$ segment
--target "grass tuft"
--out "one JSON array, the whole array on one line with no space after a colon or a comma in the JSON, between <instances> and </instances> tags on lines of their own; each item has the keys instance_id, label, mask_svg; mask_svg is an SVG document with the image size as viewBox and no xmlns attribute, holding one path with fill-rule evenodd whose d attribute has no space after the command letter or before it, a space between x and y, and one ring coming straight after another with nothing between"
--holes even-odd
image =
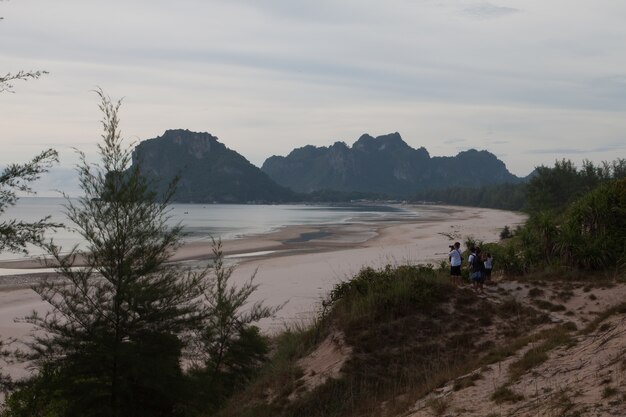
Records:
<instances>
[{"instance_id":1,"label":"grass tuft","mask_svg":"<svg viewBox=\"0 0 626 417\"><path fill-rule=\"evenodd\" d=\"M507 385L499 387L492 395L490 399L497 404L501 404L506 402L511 403L515 403L523 400L524 396L511 390Z\"/></svg>"},{"instance_id":2,"label":"grass tuft","mask_svg":"<svg viewBox=\"0 0 626 417\"><path fill-rule=\"evenodd\" d=\"M512 363L509 368L509 373L510 381L514 382L519 379L522 375L546 361L549 358L548 353L552 350L560 346L573 345L573 339L570 333L572 328L569 323L558 327L542 331L536 336L539 340L543 340L543 343L539 343L530 349L518 360Z\"/></svg>"},{"instance_id":3,"label":"grass tuft","mask_svg":"<svg viewBox=\"0 0 626 417\"><path fill-rule=\"evenodd\" d=\"M480 379L482 377L480 373L472 373L472 374L463 378L459 378L454 381L453 388L454 391L458 391L475 385L475 381Z\"/></svg>"},{"instance_id":4,"label":"grass tuft","mask_svg":"<svg viewBox=\"0 0 626 417\"><path fill-rule=\"evenodd\" d=\"M438 398L434 399L429 399L427 402L427 406L430 407L433 412L434 416L442 416L447 410L449 406L448 400L444 398Z\"/></svg>"},{"instance_id":5,"label":"grass tuft","mask_svg":"<svg viewBox=\"0 0 626 417\"><path fill-rule=\"evenodd\" d=\"M602 394L602 398L607 398L611 397L615 395L619 392L615 387L607 386L603 389Z\"/></svg>"},{"instance_id":6,"label":"grass tuft","mask_svg":"<svg viewBox=\"0 0 626 417\"><path fill-rule=\"evenodd\" d=\"M532 301L534 305L543 310L552 311L550 312L565 311L566 307L562 305L556 304L554 304L550 302L545 300L536 299Z\"/></svg>"}]
</instances>

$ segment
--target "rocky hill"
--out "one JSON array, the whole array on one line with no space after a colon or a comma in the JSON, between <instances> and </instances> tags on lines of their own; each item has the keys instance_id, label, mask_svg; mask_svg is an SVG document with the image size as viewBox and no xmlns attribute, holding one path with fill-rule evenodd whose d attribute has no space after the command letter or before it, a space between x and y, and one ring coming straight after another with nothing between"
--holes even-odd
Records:
<instances>
[{"instance_id":1,"label":"rocky hill","mask_svg":"<svg viewBox=\"0 0 626 417\"><path fill-rule=\"evenodd\" d=\"M187 130L167 130L162 136L140 142L133 154L133 164L140 163L140 168L143 174L154 182L158 191L163 192L171 181L178 175L180 179L173 201L180 202L208 203L213 202L230 203L265 202L282 202L294 200L295 193L278 185L259 169L238 153L228 148L215 137L207 133L198 133Z\"/></svg>"},{"instance_id":2,"label":"rocky hill","mask_svg":"<svg viewBox=\"0 0 626 417\"><path fill-rule=\"evenodd\" d=\"M261 169L271 178L279 184L298 192L307 193L322 190L379 193L401 196L425 189L455 187L470 187L510 182L520 182L519 178L509 172L503 162L487 151L467 150L453 157L431 157L425 148L414 149L401 138L398 132L374 138L368 134L363 135L350 147L343 142L338 142L328 147L307 146L293 150L287 157L273 156L265 161Z\"/></svg>"}]
</instances>

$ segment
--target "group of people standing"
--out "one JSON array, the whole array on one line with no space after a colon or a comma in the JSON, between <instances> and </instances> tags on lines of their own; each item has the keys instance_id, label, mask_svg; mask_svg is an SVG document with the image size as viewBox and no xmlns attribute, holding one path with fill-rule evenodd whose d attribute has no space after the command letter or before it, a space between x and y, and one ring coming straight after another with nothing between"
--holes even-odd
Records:
<instances>
[{"instance_id":1,"label":"group of people standing","mask_svg":"<svg viewBox=\"0 0 626 417\"><path fill-rule=\"evenodd\" d=\"M469 277L475 290L483 293L483 286L485 282L491 282L491 274L493 267L493 258L489 252L483 253L479 247L470 247L470 254L468 259ZM463 257L459 242L455 242L454 245L449 245L450 251L449 255L451 282L456 286L460 286L462 282L462 278L461 269L463 261Z\"/></svg>"}]
</instances>

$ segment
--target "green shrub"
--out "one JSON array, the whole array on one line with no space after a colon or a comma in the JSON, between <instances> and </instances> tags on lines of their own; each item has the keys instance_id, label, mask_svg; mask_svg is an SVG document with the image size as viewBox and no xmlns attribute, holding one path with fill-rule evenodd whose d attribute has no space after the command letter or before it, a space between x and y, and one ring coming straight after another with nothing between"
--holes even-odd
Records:
<instances>
[{"instance_id":1,"label":"green shrub","mask_svg":"<svg viewBox=\"0 0 626 417\"><path fill-rule=\"evenodd\" d=\"M441 272L436 271L430 266L415 266L407 265L393 268L389 265L379 271L369 267L363 269L353 278L335 285L328 298L325 302L326 306L335 307L339 315L344 317L349 321L353 321L368 318L393 317L409 310L427 311L428 307L435 303L446 299L450 291L449 284L441 276Z\"/></svg>"},{"instance_id":2,"label":"green shrub","mask_svg":"<svg viewBox=\"0 0 626 417\"><path fill-rule=\"evenodd\" d=\"M524 396L511 390L508 386L501 386L492 394L491 399L493 401L497 404L502 404L500 403L508 402L513 403L518 402L524 399Z\"/></svg>"},{"instance_id":3,"label":"green shrub","mask_svg":"<svg viewBox=\"0 0 626 417\"><path fill-rule=\"evenodd\" d=\"M561 255L570 265L585 269L602 269L623 263L626 258L626 179L603 184L573 203L566 212L558 247Z\"/></svg>"},{"instance_id":4,"label":"green shrub","mask_svg":"<svg viewBox=\"0 0 626 417\"><path fill-rule=\"evenodd\" d=\"M526 270L521 252L517 247L517 243L513 240L510 239L505 242L499 243L489 243L485 244L481 247L483 254L488 252L492 254L494 265L494 271L501 271L506 276L517 276L523 274Z\"/></svg>"}]
</instances>

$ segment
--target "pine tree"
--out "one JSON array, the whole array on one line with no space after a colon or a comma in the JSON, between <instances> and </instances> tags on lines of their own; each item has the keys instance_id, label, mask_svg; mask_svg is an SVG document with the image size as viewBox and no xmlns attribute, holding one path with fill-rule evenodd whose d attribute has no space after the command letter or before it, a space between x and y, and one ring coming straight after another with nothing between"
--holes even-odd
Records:
<instances>
[{"instance_id":1,"label":"pine tree","mask_svg":"<svg viewBox=\"0 0 626 417\"><path fill-rule=\"evenodd\" d=\"M22 407L28 410L29 390L39 387L38 412L57 410L49 415L81 416L175 416L178 391L183 377L180 364L183 344L180 336L199 323L202 316L199 297L201 291L202 273L193 273L165 263L181 241L181 226L168 226L167 205L174 189L173 185L165 195L158 196L151 192L136 164L131 167L132 151L124 146L119 129L118 113L120 102L113 102L99 89L104 132L98 148L101 161L97 164L90 164L82 152L77 170L84 195L77 200L66 199L66 216L87 244L84 248L75 247L66 254L52 242L48 246L49 252L58 265L57 270L65 281L47 281L33 289L53 308L45 317L34 313L24 320L37 328L22 359L33 361L40 374L30 386L10 398L14 409ZM49 401L41 405L42 391ZM43 377L45 384L38 386Z\"/></svg>"},{"instance_id":2,"label":"pine tree","mask_svg":"<svg viewBox=\"0 0 626 417\"><path fill-rule=\"evenodd\" d=\"M201 324L192 337L192 346L190 358L191 368L189 373L193 396L188 399L186 406L191 410L209 412L217 410L235 391L246 383L264 361L269 350L267 340L255 325L260 320L274 316L283 306L265 306L262 300L249 304L249 299L259 286L254 283L254 275L239 286L230 282L234 267L224 265L224 256L221 241L213 239L212 244L213 258L212 273L207 275L203 287L203 295L205 312Z\"/></svg>"},{"instance_id":3,"label":"pine tree","mask_svg":"<svg viewBox=\"0 0 626 417\"><path fill-rule=\"evenodd\" d=\"M51 168L54 163L58 162L58 153L51 148L42 152L27 163L21 164L11 164L0 173L0 216L4 213L8 207L15 205L18 199L18 192L25 193L33 193L30 184ZM18 221L13 219L0 221L0 252L6 251L27 253L27 244L41 245L44 241L44 232L51 228L60 227L61 225L50 221L49 216L35 222Z\"/></svg>"}]
</instances>

